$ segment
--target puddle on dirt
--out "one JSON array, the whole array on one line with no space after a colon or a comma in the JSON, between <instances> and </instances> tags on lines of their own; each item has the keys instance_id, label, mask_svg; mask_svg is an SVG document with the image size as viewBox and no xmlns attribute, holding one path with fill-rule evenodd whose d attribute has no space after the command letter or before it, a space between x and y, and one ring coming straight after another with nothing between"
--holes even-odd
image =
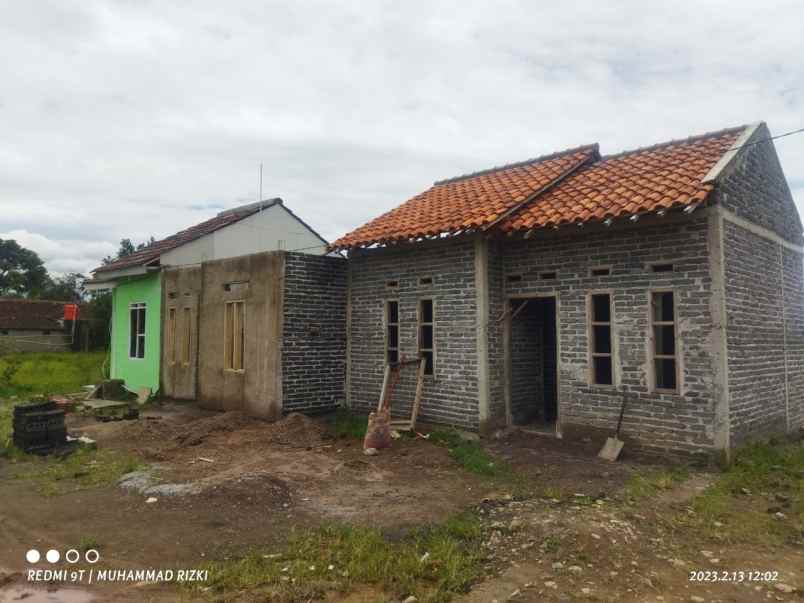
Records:
<instances>
[{"instance_id":1,"label":"puddle on dirt","mask_svg":"<svg viewBox=\"0 0 804 603\"><path fill-rule=\"evenodd\" d=\"M85 591L74 589L56 588L52 590L35 589L26 586L10 585L3 588L0 592L0 603L9 603L23 601L26 603L91 603L96 601L96 597Z\"/></svg>"}]
</instances>

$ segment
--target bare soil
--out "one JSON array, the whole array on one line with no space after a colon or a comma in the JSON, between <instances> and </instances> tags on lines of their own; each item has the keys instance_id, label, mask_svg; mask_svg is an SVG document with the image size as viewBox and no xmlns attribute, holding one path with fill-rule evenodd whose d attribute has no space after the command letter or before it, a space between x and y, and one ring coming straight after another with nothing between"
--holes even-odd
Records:
<instances>
[{"instance_id":1,"label":"bare soil","mask_svg":"<svg viewBox=\"0 0 804 603\"><path fill-rule=\"evenodd\" d=\"M689 582L689 571L699 569L780 571L780 581L804 589L804 552L796 544L769 550L759 546L713 547L695 535L668 525L663 519L684 509L687 502L709 484L713 476L699 471L677 486L635 506L623 505L623 490L632 475L652 468L631 458L612 464L595 458L600 443L570 443L542 436L520 434L486 444L490 453L506 461L534 487L535 495L519 501L496 482L464 471L445 449L422 439L401 438L378 456L364 456L359 440L330 438L325 420L292 415L277 423L262 422L238 413L211 413L189 404L168 403L144 412L139 420L101 423L87 417L69 416L69 431L96 439L100 448L131 453L148 466L155 484L193 484L196 494L158 497L150 504L145 493L124 490L116 484L49 497L42 496L31 481L13 477L26 466L0 459L0 603L28 595L27 601L175 601L179 594L174 586L98 585L76 589L37 590L25 582L25 550L78 548L82 541L96 542L103 558L97 567L130 568L195 568L206 561L238 557L253 548L278 551L290 530L336 521L379 526L390 534L444 519L467 508L476 508L484 520L488 578L466 595L465 601L692 601L784 601L801 600L766 583L704 584ZM383 594L368 588L344 596L332 594L328 601L382 601ZM199 597L183 590L183 601Z\"/></svg>"}]
</instances>

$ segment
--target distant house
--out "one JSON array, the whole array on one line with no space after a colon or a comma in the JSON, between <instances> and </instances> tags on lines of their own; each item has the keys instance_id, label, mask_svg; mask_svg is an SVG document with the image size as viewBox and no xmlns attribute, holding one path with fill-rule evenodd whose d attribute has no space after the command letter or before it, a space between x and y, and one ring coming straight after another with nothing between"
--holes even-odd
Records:
<instances>
[{"instance_id":1,"label":"distant house","mask_svg":"<svg viewBox=\"0 0 804 603\"><path fill-rule=\"evenodd\" d=\"M754 438L795 432L804 424L804 276L802 272L802 224L764 122L607 156L591 145L443 181L336 241L332 248L349 252L349 292L347 398L352 407L370 411L377 403L385 367L405 357L427 360L420 416L431 421L479 431L512 424L566 438L611 435L626 398L623 435L631 447L658 454L719 455ZM408 371L396 385L397 412L413 398L416 371Z\"/></svg>"},{"instance_id":2,"label":"distant house","mask_svg":"<svg viewBox=\"0 0 804 603\"><path fill-rule=\"evenodd\" d=\"M65 331L65 305L71 302L47 301L9 298L0 300L0 353L20 351L65 351L70 349L72 333Z\"/></svg>"},{"instance_id":3,"label":"distant house","mask_svg":"<svg viewBox=\"0 0 804 603\"><path fill-rule=\"evenodd\" d=\"M145 387L156 393L160 386L162 348L163 270L167 267L184 266L261 252L279 250L295 250L314 255L326 254L327 242L277 198L227 210L206 221L172 235L130 255L93 270L93 279L85 285L91 290L111 289L113 293L111 356L111 377L124 380L128 389L135 390ZM191 341L197 341L197 316L194 309L192 314L180 319L188 321L177 328L186 330Z\"/></svg>"}]
</instances>

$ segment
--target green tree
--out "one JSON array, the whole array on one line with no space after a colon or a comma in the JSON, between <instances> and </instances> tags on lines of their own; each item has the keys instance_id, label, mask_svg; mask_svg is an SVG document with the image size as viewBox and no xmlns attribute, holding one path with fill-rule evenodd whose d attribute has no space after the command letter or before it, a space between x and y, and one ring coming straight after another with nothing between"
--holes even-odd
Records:
<instances>
[{"instance_id":1,"label":"green tree","mask_svg":"<svg viewBox=\"0 0 804 603\"><path fill-rule=\"evenodd\" d=\"M115 256L107 256L102 259L102 264L107 265L111 263L148 247L155 243L155 239L152 235L147 242L140 243L135 246L132 242L130 238L124 238L120 240L119 248Z\"/></svg>"},{"instance_id":2,"label":"green tree","mask_svg":"<svg viewBox=\"0 0 804 603\"><path fill-rule=\"evenodd\" d=\"M37 297L48 283L49 278L43 262L35 252L21 246L13 239L0 239L0 296L29 297Z\"/></svg>"},{"instance_id":3,"label":"green tree","mask_svg":"<svg viewBox=\"0 0 804 603\"><path fill-rule=\"evenodd\" d=\"M68 274L50 279L43 289L39 297L43 299L59 301L82 302L85 298L85 294L83 289L84 275L80 273L68 273Z\"/></svg>"}]
</instances>

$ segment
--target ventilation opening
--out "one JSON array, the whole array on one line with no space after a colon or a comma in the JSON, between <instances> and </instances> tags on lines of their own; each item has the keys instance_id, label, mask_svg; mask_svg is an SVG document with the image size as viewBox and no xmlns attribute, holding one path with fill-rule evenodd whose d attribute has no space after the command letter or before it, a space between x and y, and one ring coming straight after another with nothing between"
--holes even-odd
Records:
<instances>
[{"instance_id":1,"label":"ventilation opening","mask_svg":"<svg viewBox=\"0 0 804 603\"><path fill-rule=\"evenodd\" d=\"M555 272L544 272L539 275L540 280L553 280L557 278L557 273Z\"/></svg>"},{"instance_id":2,"label":"ventilation opening","mask_svg":"<svg viewBox=\"0 0 804 603\"><path fill-rule=\"evenodd\" d=\"M651 266L652 272L657 273L669 272L673 272L674 267L672 263L666 263L664 264L655 264Z\"/></svg>"},{"instance_id":3,"label":"ventilation opening","mask_svg":"<svg viewBox=\"0 0 804 603\"><path fill-rule=\"evenodd\" d=\"M434 282L432 277L423 277L419 279L419 284L422 285L430 285Z\"/></svg>"},{"instance_id":4,"label":"ventilation opening","mask_svg":"<svg viewBox=\"0 0 804 603\"><path fill-rule=\"evenodd\" d=\"M400 283L396 280L391 280L393 281L387 281L386 283L386 287L389 288L398 288L399 284Z\"/></svg>"},{"instance_id":5,"label":"ventilation opening","mask_svg":"<svg viewBox=\"0 0 804 603\"><path fill-rule=\"evenodd\" d=\"M177 293L175 292L172 292L168 293L168 298L170 299L174 299L177 297Z\"/></svg>"},{"instance_id":6,"label":"ventilation opening","mask_svg":"<svg viewBox=\"0 0 804 603\"><path fill-rule=\"evenodd\" d=\"M511 283L520 282L521 282L523 278L521 274L516 274L514 275L508 275L507 278L507 282Z\"/></svg>"},{"instance_id":7,"label":"ventilation opening","mask_svg":"<svg viewBox=\"0 0 804 603\"><path fill-rule=\"evenodd\" d=\"M611 269L607 267L602 267L600 268L592 268L590 272L592 277L596 277L607 276L611 274Z\"/></svg>"}]
</instances>

